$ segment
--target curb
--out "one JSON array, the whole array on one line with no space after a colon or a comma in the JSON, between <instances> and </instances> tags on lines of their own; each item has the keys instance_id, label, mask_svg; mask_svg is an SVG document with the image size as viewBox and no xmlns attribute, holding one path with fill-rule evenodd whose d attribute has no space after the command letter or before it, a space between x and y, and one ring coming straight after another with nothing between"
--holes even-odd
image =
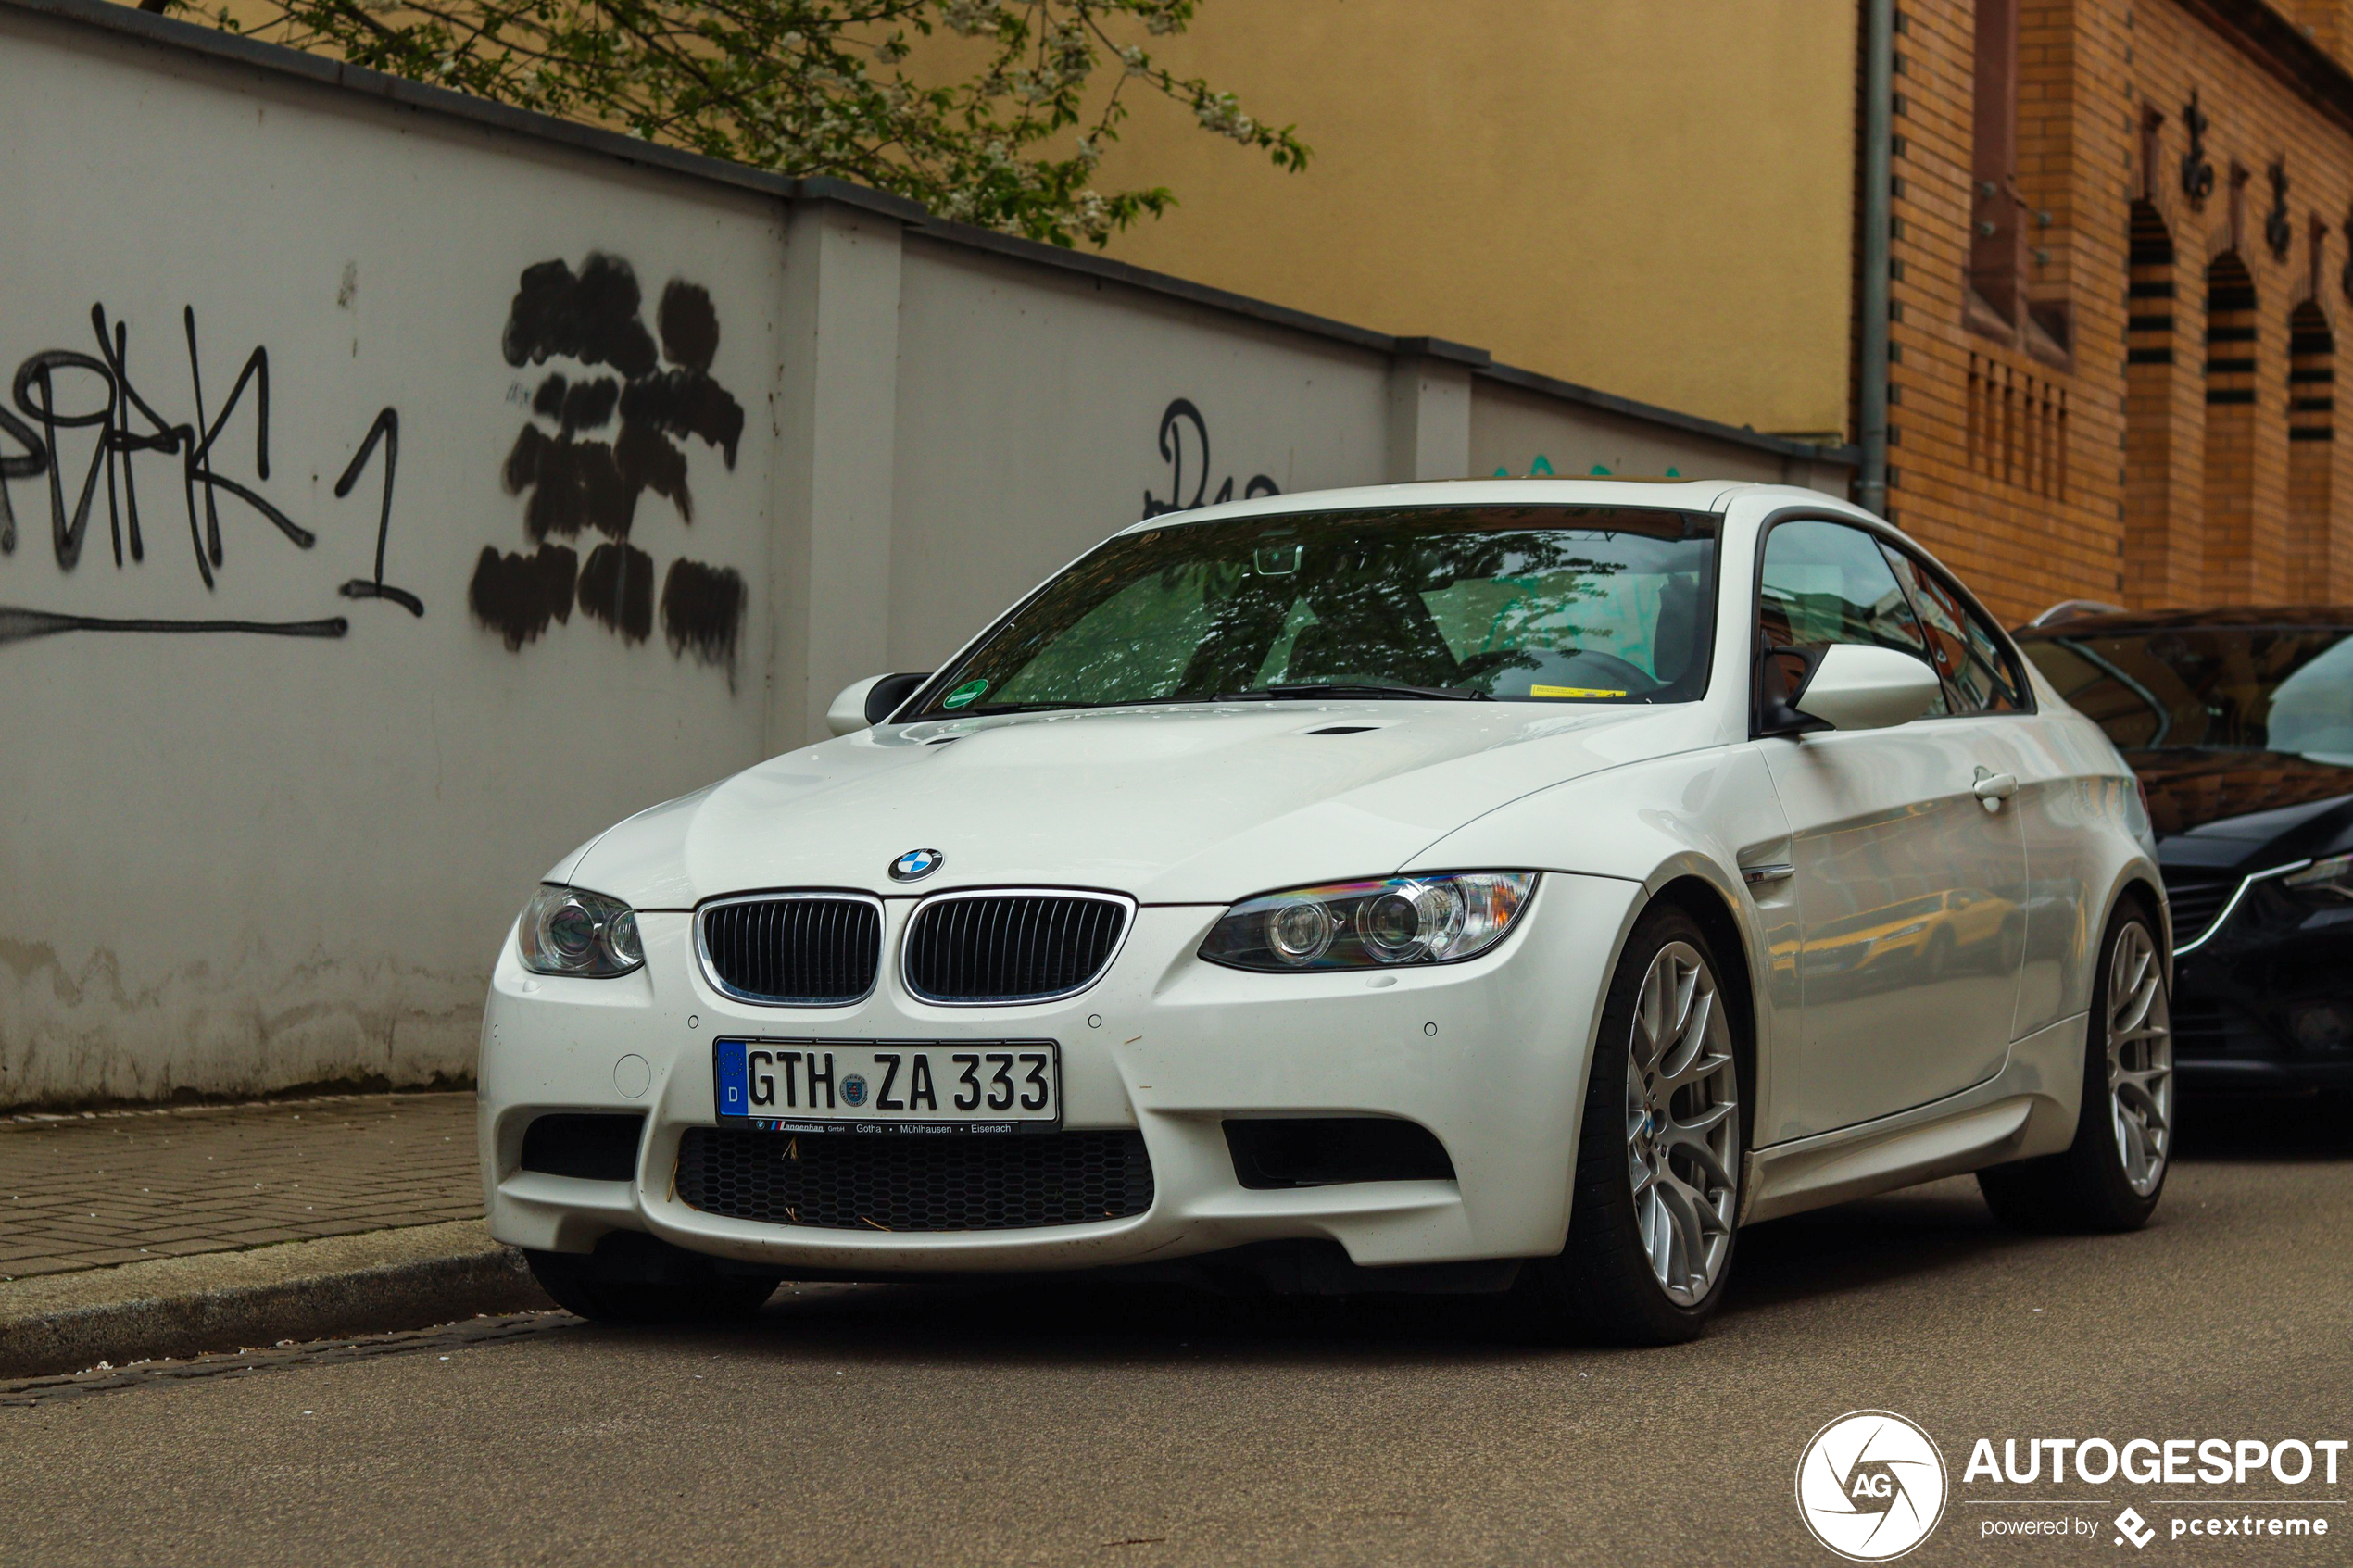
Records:
<instances>
[{"instance_id":1,"label":"curb","mask_svg":"<svg viewBox=\"0 0 2353 1568\"><path fill-rule=\"evenodd\" d=\"M164 1259L0 1284L0 1378L33 1376L155 1359L178 1358L297 1341L421 1328L482 1314L547 1309L553 1306L528 1273L519 1250L492 1240L480 1220L399 1228L228 1252Z\"/></svg>"}]
</instances>

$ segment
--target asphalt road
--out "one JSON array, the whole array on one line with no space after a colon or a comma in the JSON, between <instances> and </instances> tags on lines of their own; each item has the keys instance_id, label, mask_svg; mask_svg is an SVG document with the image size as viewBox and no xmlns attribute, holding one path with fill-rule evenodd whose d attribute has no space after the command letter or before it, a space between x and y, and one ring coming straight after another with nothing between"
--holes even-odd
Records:
<instances>
[{"instance_id":1,"label":"asphalt road","mask_svg":"<svg viewBox=\"0 0 2353 1568\"><path fill-rule=\"evenodd\" d=\"M1996 1229L1965 1180L1749 1231L1734 1295L1714 1333L1696 1346L1633 1354L1549 1344L1478 1301L1273 1302L1144 1289L809 1287L781 1296L752 1330L628 1334L547 1318L338 1350L282 1352L232 1376L157 1378L0 1411L0 1561L11 1563L624 1562L831 1563L1832 1563L1800 1526L1792 1475L1808 1436L1855 1408L1899 1411L1936 1437L1954 1483L1942 1524L1907 1561L2353 1562L2353 1461L2337 1484L2145 1486L1967 1483L1961 1470L1977 1437L2353 1437L2353 1133L2309 1102L2195 1108L2159 1222L2131 1237L2026 1238ZM2171 1516L2280 1514L2280 1499L2334 1525L2328 1537L2171 1540ZM2076 1516L2099 1528L2065 1539L1986 1537L1988 1519ZM2119 1545L2106 1523L2129 1503L2161 1530L2145 1554Z\"/></svg>"}]
</instances>

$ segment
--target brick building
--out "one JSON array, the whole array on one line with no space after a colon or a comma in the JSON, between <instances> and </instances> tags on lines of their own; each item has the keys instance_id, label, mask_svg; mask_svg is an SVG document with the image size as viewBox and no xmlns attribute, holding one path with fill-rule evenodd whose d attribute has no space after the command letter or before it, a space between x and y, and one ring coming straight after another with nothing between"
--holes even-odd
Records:
<instances>
[{"instance_id":1,"label":"brick building","mask_svg":"<svg viewBox=\"0 0 2353 1568\"><path fill-rule=\"evenodd\" d=\"M2250 0L1980 0L1972 6L1902 6L1894 22L1889 510L2014 613L2070 595L2145 606L2353 597L2353 472L2333 394L2336 351L2353 300L2353 4L2308 0L2283 10Z\"/></svg>"},{"instance_id":2,"label":"brick building","mask_svg":"<svg viewBox=\"0 0 2353 1568\"><path fill-rule=\"evenodd\" d=\"M2353 0L1895 0L1891 91L1888 509L2014 618L2074 596L2145 606L2353 597L2353 477L2331 396L2336 350L2353 305ZM1826 237L1858 262L1867 228L1869 1L1760 4L1703 29L1650 0L1601 0L1571 16L1516 0L1476 0L1479 27L1438 29L1406 0L1364 0L1343 31L1320 31L1323 6L1256 16L1214 6L1183 46L1187 65L1242 84L1251 102L1297 116L1322 160L1298 182L1218 159L1184 128L1139 120L1131 150L1139 169L1176 169L1186 206L1117 244L1116 253L1301 306L1373 320L1442 320L1547 372L1811 440L1866 442L1860 286L1791 236ZM1832 60L1860 89L1841 126L1813 118L1825 83L1781 60L1748 65L1765 37L1807 69ZM1531 182L1560 200L1504 201L1492 182ZM1517 25L1525 50L1454 45ZM1379 269L1355 282L1333 255L1376 256ZM1819 309L1829 281L1850 335ZM1827 210L1823 182L1836 182L1847 211ZM1468 102L1473 118L1422 110Z\"/></svg>"}]
</instances>

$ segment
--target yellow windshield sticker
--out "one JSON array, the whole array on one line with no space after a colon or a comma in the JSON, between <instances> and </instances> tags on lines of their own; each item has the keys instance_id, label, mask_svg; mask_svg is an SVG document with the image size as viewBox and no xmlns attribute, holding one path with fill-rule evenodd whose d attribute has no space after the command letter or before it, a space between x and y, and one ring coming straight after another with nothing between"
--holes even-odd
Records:
<instances>
[{"instance_id":1,"label":"yellow windshield sticker","mask_svg":"<svg viewBox=\"0 0 2353 1568\"><path fill-rule=\"evenodd\" d=\"M1541 698L1621 698L1629 694L1625 691L1541 684L1531 684L1530 696Z\"/></svg>"}]
</instances>

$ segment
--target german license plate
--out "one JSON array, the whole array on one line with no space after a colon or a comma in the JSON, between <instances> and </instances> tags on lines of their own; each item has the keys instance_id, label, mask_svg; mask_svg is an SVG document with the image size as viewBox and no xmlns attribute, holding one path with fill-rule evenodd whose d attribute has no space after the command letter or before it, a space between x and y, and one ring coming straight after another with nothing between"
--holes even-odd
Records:
<instances>
[{"instance_id":1,"label":"german license plate","mask_svg":"<svg viewBox=\"0 0 2353 1568\"><path fill-rule=\"evenodd\" d=\"M715 1110L722 1123L771 1131L934 1134L1013 1132L1052 1128L1062 1120L1058 1045L1047 1040L961 1043L782 1040L736 1037L714 1040Z\"/></svg>"}]
</instances>

